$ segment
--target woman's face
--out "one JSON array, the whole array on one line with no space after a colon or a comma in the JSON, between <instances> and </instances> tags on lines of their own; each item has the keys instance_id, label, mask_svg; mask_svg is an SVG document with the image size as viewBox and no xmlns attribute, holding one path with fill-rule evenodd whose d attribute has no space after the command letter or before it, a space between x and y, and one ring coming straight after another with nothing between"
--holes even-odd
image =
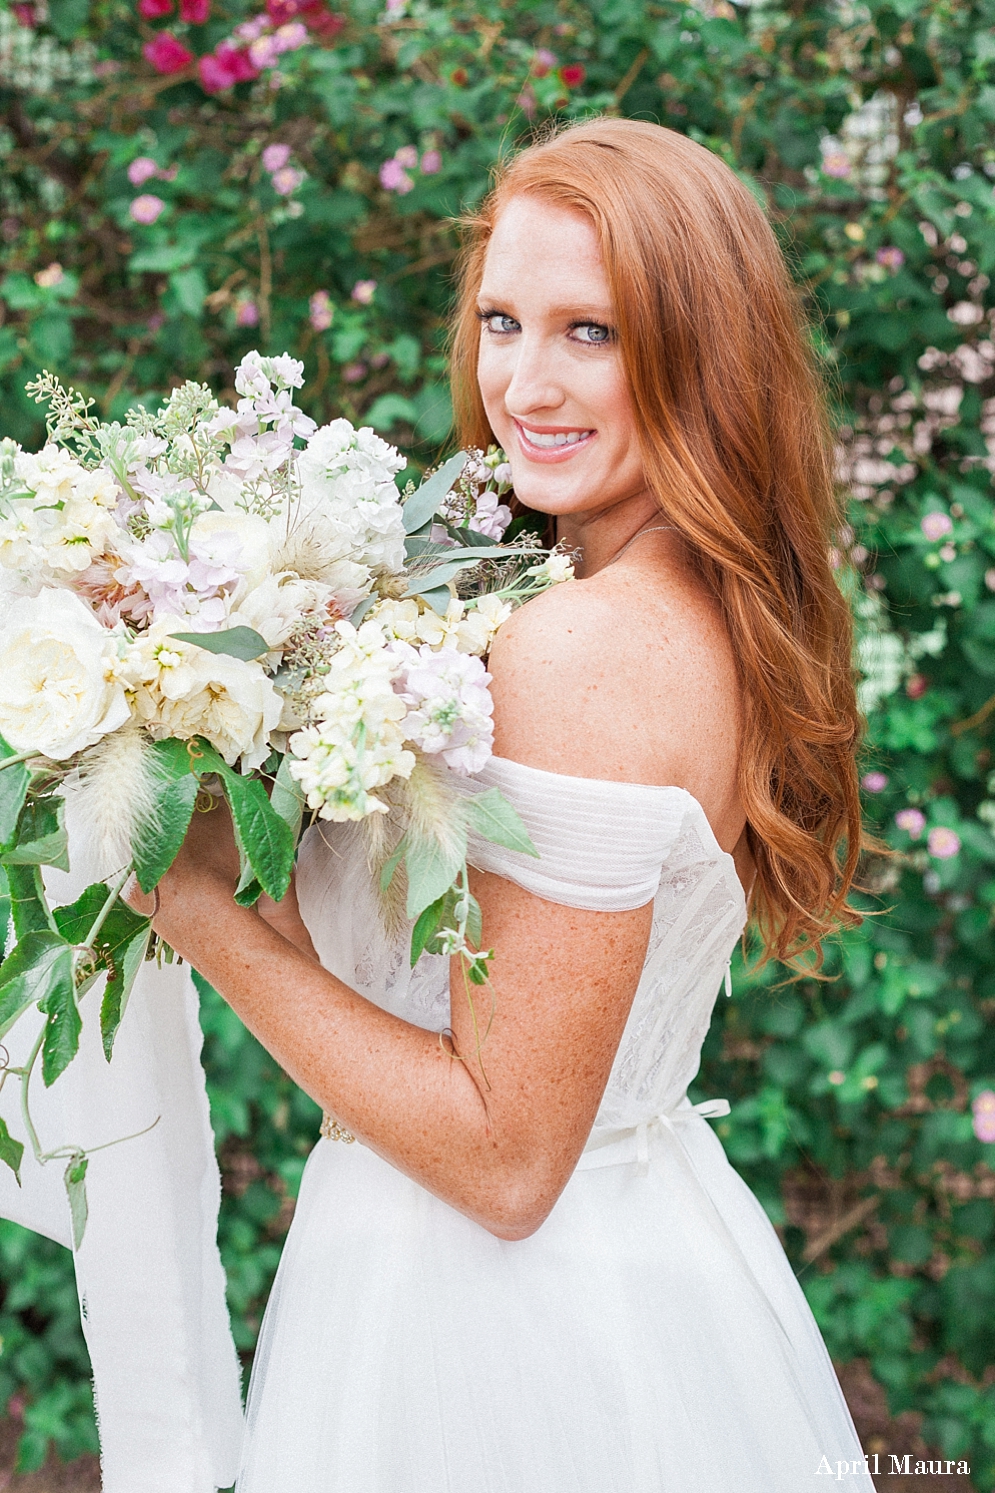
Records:
<instances>
[{"instance_id":1,"label":"woman's face","mask_svg":"<svg viewBox=\"0 0 995 1493\"><path fill-rule=\"evenodd\" d=\"M487 251L478 304L481 327L478 367L479 385L490 426L512 465L515 493L528 508L560 517L600 514L632 499L657 511L647 493L633 410L617 341L611 299L595 230L587 216L532 195L513 197L498 218Z\"/></svg>"}]
</instances>

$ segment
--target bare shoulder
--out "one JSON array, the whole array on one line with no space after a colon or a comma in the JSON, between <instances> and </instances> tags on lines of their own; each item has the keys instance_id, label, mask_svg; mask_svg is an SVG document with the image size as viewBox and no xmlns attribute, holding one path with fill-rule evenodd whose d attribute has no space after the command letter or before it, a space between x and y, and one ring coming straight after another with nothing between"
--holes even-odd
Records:
<instances>
[{"instance_id":1,"label":"bare shoulder","mask_svg":"<svg viewBox=\"0 0 995 1493\"><path fill-rule=\"evenodd\" d=\"M700 588L677 574L662 574L617 565L589 578L560 584L523 607L499 630L489 660L495 706L495 752L545 770L585 777L682 786L699 798L717 829L724 820L735 821L739 694L733 653L716 607Z\"/></svg>"}]
</instances>

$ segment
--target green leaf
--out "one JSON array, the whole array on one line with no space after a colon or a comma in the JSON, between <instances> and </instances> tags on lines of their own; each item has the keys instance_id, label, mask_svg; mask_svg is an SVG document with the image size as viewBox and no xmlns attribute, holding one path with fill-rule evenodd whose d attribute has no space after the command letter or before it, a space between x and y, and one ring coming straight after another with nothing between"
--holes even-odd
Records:
<instances>
[{"instance_id":1,"label":"green leaf","mask_svg":"<svg viewBox=\"0 0 995 1493\"><path fill-rule=\"evenodd\" d=\"M443 895L425 909L416 920L411 934L410 963L413 968L427 946L437 934L442 925L444 911L448 897Z\"/></svg>"},{"instance_id":2,"label":"green leaf","mask_svg":"<svg viewBox=\"0 0 995 1493\"><path fill-rule=\"evenodd\" d=\"M88 1215L85 1181L88 1165L88 1158L82 1153L75 1153L70 1159L64 1174L64 1182L70 1206L73 1246L76 1251L80 1248L85 1232Z\"/></svg>"},{"instance_id":3,"label":"green leaf","mask_svg":"<svg viewBox=\"0 0 995 1493\"><path fill-rule=\"evenodd\" d=\"M20 1169L25 1145L10 1135L6 1122L0 1116L0 1160L8 1166L14 1173L18 1186L21 1186Z\"/></svg>"},{"instance_id":4,"label":"green leaf","mask_svg":"<svg viewBox=\"0 0 995 1493\"><path fill-rule=\"evenodd\" d=\"M59 932L69 944L82 944L87 938L94 922L105 904L109 890L103 882L97 882L86 887L75 902L53 909L53 919Z\"/></svg>"},{"instance_id":5,"label":"green leaf","mask_svg":"<svg viewBox=\"0 0 995 1493\"><path fill-rule=\"evenodd\" d=\"M451 458L410 496L403 506L403 526L406 534L412 534L431 520L440 504L462 472L467 460L467 454L461 451Z\"/></svg>"},{"instance_id":6,"label":"green leaf","mask_svg":"<svg viewBox=\"0 0 995 1493\"><path fill-rule=\"evenodd\" d=\"M467 940L473 948L479 949L482 941L482 912L478 901L471 895L467 894L468 908L466 931Z\"/></svg>"},{"instance_id":7,"label":"green leaf","mask_svg":"<svg viewBox=\"0 0 995 1493\"><path fill-rule=\"evenodd\" d=\"M512 850L537 858L539 855L517 811L498 789L491 789L466 800L466 812L469 825L484 839Z\"/></svg>"},{"instance_id":8,"label":"green leaf","mask_svg":"<svg viewBox=\"0 0 995 1493\"><path fill-rule=\"evenodd\" d=\"M217 773L221 777L230 806L237 836L246 858L262 888L275 901L280 901L288 889L296 850L296 838L289 824L274 810L262 785L257 779L243 776L231 769L209 744L197 739L203 755L200 761L200 771Z\"/></svg>"},{"instance_id":9,"label":"green leaf","mask_svg":"<svg viewBox=\"0 0 995 1493\"><path fill-rule=\"evenodd\" d=\"M293 759L289 754L285 754L282 758L274 780L270 796L270 803L275 813L290 826L296 844L299 836L305 804L305 797L300 784L290 774L290 766Z\"/></svg>"},{"instance_id":10,"label":"green leaf","mask_svg":"<svg viewBox=\"0 0 995 1493\"><path fill-rule=\"evenodd\" d=\"M34 931L55 931L55 925L45 897L41 868L36 865L10 865L5 867L15 932L19 939Z\"/></svg>"},{"instance_id":11,"label":"green leaf","mask_svg":"<svg viewBox=\"0 0 995 1493\"><path fill-rule=\"evenodd\" d=\"M199 788L199 779L191 769L191 758L185 742L169 738L151 746L152 768L156 783L153 809L149 819L138 824L132 843L136 877L143 892L150 892L173 863L187 832Z\"/></svg>"},{"instance_id":12,"label":"green leaf","mask_svg":"<svg viewBox=\"0 0 995 1493\"><path fill-rule=\"evenodd\" d=\"M27 799L18 820L15 840L11 848L3 853L2 859L6 865L48 865L64 871L69 871L68 839L64 824L65 802L61 796L47 795L39 798Z\"/></svg>"},{"instance_id":13,"label":"green leaf","mask_svg":"<svg viewBox=\"0 0 995 1493\"><path fill-rule=\"evenodd\" d=\"M254 660L270 651L268 643L258 632L247 626L238 626L221 631L203 633L185 632L170 634L171 638L193 644L211 653L231 656L244 661Z\"/></svg>"},{"instance_id":14,"label":"green leaf","mask_svg":"<svg viewBox=\"0 0 995 1493\"><path fill-rule=\"evenodd\" d=\"M50 1087L66 1068L78 1051L82 1022L77 1003L73 975L71 951L67 951L65 959L57 965L44 996L39 1002L39 1008L48 1016L42 1049L42 1075L45 1086Z\"/></svg>"},{"instance_id":15,"label":"green leaf","mask_svg":"<svg viewBox=\"0 0 995 1493\"><path fill-rule=\"evenodd\" d=\"M423 911L451 888L466 859L466 827L458 827L453 830L449 843L445 845L435 836L409 834L409 842L405 857L405 862L408 878L407 917L417 919Z\"/></svg>"},{"instance_id":16,"label":"green leaf","mask_svg":"<svg viewBox=\"0 0 995 1493\"><path fill-rule=\"evenodd\" d=\"M51 995L67 988L72 992L72 949L57 933L47 930L26 933L0 967L0 1039L4 1036L27 1008L37 1001L40 1005Z\"/></svg>"},{"instance_id":17,"label":"green leaf","mask_svg":"<svg viewBox=\"0 0 995 1493\"><path fill-rule=\"evenodd\" d=\"M150 919L144 919L142 928L136 931L126 943L115 950L113 958L113 970L108 975L100 1010L100 1024L103 1049L107 1062L111 1060L114 1041L126 1008L134 982L144 960L152 930Z\"/></svg>"},{"instance_id":18,"label":"green leaf","mask_svg":"<svg viewBox=\"0 0 995 1493\"><path fill-rule=\"evenodd\" d=\"M446 613L453 594L444 586L422 593L422 599L428 603L436 613L443 617Z\"/></svg>"},{"instance_id":19,"label":"green leaf","mask_svg":"<svg viewBox=\"0 0 995 1493\"><path fill-rule=\"evenodd\" d=\"M0 846L5 848L12 842L31 779L31 774L24 763L16 763L0 771ZM0 759L15 755L4 739L0 736Z\"/></svg>"},{"instance_id":20,"label":"green leaf","mask_svg":"<svg viewBox=\"0 0 995 1493\"><path fill-rule=\"evenodd\" d=\"M449 584L461 571L472 568L481 562L478 556L470 559L447 561L436 566L423 574L411 577L405 592L405 597L419 596Z\"/></svg>"},{"instance_id":21,"label":"green leaf","mask_svg":"<svg viewBox=\"0 0 995 1493\"><path fill-rule=\"evenodd\" d=\"M129 259L129 269L136 272L168 273L191 265L196 258L199 246L196 242L183 242L185 243L162 244L139 250Z\"/></svg>"}]
</instances>

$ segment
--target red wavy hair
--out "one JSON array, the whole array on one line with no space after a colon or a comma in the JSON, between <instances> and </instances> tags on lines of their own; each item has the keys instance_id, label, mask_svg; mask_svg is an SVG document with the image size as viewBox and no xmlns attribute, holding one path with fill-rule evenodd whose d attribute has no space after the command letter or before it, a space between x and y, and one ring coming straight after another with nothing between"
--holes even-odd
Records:
<instances>
[{"instance_id":1,"label":"red wavy hair","mask_svg":"<svg viewBox=\"0 0 995 1493\"><path fill-rule=\"evenodd\" d=\"M828 409L799 298L765 214L749 190L717 156L682 135L649 123L604 118L573 125L515 155L499 168L493 192L466 225L451 375L461 444L483 448L493 441L477 385L476 364L480 331L475 309L490 232L504 205L514 196L531 193L588 215L598 233L650 485L668 522L677 526L722 610L739 666L743 705L739 787L757 871L750 912L767 957L795 963L835 928L860 920L847 903L862 843L856 755L862 729L855 694L850 613L830 567L831 534L842 518L833 477Z\"/></svg>"}]
</instances>

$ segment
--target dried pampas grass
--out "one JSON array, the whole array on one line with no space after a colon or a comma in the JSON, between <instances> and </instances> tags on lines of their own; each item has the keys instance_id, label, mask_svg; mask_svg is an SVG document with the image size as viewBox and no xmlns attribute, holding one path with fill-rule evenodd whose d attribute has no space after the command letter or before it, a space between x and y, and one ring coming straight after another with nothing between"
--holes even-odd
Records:
<instances>
[{"instance_id":1,"label":"dried pampas grass","mask_svg":"<svg viewBox=\"0 0 995 1493\"><path fill-rule=\"evenodd\" d=\"M101 877L109 876L128 865L132 858L131 844L138 825L149 820L154 813L156 797L149 738L138 725L128 725L106 736L88 752L81 766L76 800L82 828Z\"/></svg>"}]
</instances>

